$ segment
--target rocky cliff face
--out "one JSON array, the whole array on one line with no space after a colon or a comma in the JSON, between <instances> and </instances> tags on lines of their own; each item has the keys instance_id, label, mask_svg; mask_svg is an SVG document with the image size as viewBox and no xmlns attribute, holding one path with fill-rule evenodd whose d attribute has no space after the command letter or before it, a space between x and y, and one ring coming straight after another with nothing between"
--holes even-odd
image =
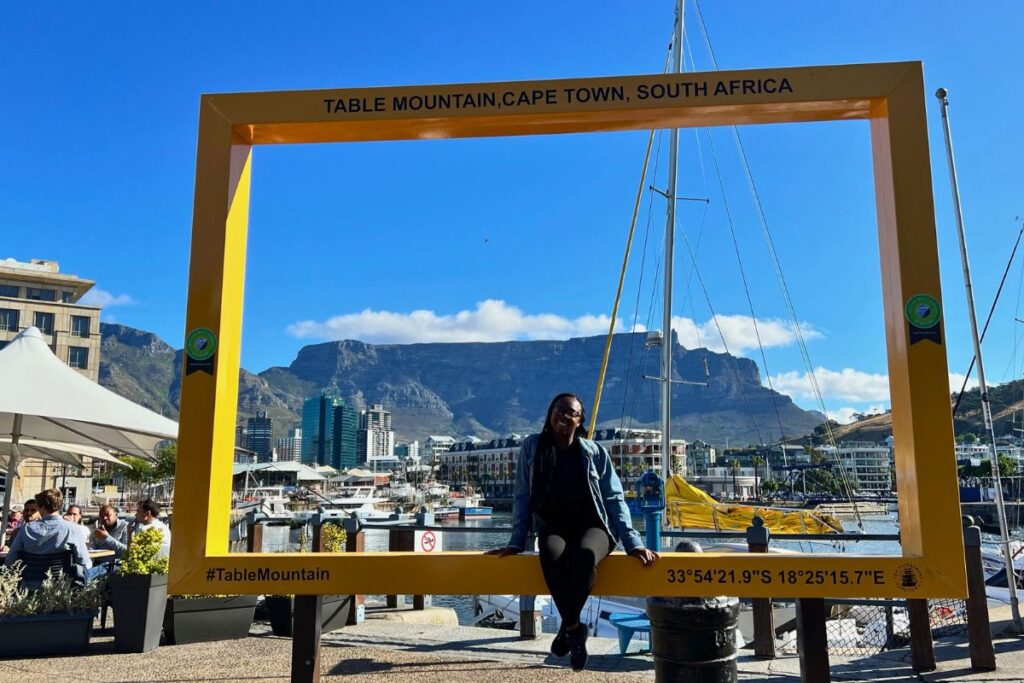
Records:
<instances>
[{"instance_id":1,"label":"rocky cliff face","mask_svg":"<svg viewBox=\"0 0 1024 683\"><path fill-rule=\"evenodd\" d=\"M592 404L604 345L603 336L556 341L439 344L373 345L355 341L330 342L303 347L289 367L273 367L255 376L243 370L240 377L239 415L244 417L266 409L281 432L298 419L303 398L332 387L356 409L380 402L393 413L393 425L400 439L423 439L427 434L473 435L486 438L512 433L526 434L539 428L551 398L562 390L580 394L586 406ZM757 365L750 360L698 350L675 346L673 378L707 384L673 386L673 432L681 438L741 444L779 439L780 427L788 435L805 434L820 422L818 416L798 408L789 398L761 386ZM177 410L181 355L150 334L114 325L105 325L101 382L118 391L130 391L146 406ZM599 417L600 426L656 427L659 419L658 383L642 377L659 374L659 350L644 348L644 334L623 334L615 336Z\"/></svg>"}]
</instances>

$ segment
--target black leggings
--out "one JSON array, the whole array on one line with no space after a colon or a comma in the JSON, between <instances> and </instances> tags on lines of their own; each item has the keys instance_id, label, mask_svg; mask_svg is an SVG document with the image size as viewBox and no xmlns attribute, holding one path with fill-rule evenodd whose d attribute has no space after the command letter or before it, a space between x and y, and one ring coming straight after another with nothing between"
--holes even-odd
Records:
<instances>
[{"instance_id":1,"label":"black leggings","mask_svg":"<svg viewBox=\"0 0 1024 683\"><path fill-rule=\"evenodd\" d=\"M579 616L589 596L595 582L597 565L609 554L612 548L607 532L603 528L591 527L580 532L563 534L559 532L543 534L539 540L539 554L542 571L547 585L565 626L573 626L579 622Z\"/></svg>"}]
</instances>

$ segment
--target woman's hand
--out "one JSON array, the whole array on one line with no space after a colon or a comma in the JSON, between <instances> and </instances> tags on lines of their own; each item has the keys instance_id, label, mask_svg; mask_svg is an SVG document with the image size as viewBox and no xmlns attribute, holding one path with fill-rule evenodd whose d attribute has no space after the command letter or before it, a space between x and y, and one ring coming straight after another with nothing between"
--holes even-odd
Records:
<instances>
[{"instance_id":1,"label":"woman's hand","mask_svg":"<svg viewBox=\"0 0 1024 683\"><path fill-rule=\"evenodd\" d=\"M502 557L518 554L522 552L521 549L509 546L506 547L489 550L484 553L486 555L495 555Z\"/></svg>"},{"instance_id":2,"label":"woman's hand","mask_svg":"<svg viewBox=\"0 0 1024 683\"><path fill-rule=\"evenodd\" d=\"M655 552L642 547L640 548L635 548L628 554L639 559L643 566L648 566L653 565L660 556Z\"/></svg>"}]
</instances>

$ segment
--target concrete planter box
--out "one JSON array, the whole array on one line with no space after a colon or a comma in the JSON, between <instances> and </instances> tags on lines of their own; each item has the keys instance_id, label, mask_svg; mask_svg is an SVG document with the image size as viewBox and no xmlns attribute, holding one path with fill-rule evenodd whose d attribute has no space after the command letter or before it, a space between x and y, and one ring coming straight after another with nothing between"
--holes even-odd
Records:
<instances>
[{"instance_id":1,"label":"concrete planter box","mask_svg":"<svg viewBox=\"0 0 1024 683\"><path fill-rule=\"evenodd\" d=\"M112 574L109 580L110 601L114 611L114 639L115 647L119 652L136 653L148 652L158 647L167 599L167 576L163 574L143 575L130 575Z\"/></svg>"},{"instance_id":2,"label":"concrete planter box","mask_svg":"<svg viewBox=\"0 0 1024 683\"><path fill-rule=\"evenodd\" d=\"M0 617L0 657L17 657L74 654L83 653L88 647L94 617L93 613L62 613L9 617Z\"/></svg>"},{"instance_id":3,"label":"concrete planter box","mask_svg":"<svg viewBox=\"0 0 1024 683\"><path fill-rule=\"evenodd\" d=\"M268 596L265 600L273 634L277 636L289 637L293 636L293 620L294 596ZM326 633L343 627L348 621L352 606L350 595L324 595L323 599L321 632Z\"/></svg>"},{"instance_id":4,"label":"concrete planter box","mask_svg":"<svg viewBox=\"0 0 1024 683\"><path fill-rule=\"evenodd\" d=\"M258 596L230 596L193 598L173 597L168 600L163 624L166 644L177 645L201 642L244 638L248 636L252 622Z\"/></svg>"}]
</instances>

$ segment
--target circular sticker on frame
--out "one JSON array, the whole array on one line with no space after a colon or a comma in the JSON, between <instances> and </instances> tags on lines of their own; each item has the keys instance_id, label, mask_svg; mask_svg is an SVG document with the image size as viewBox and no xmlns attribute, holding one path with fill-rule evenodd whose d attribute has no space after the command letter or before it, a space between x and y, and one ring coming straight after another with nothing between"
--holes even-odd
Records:
<instances>
[{"instance_id":1,"label":"circular sticker on frame","mask_svg":"<svg viewBox=\"0 0 1024 683\"><path fill-rule=\"evenodd\" d=\"M215 353L217 344L216 336L212 331L206 328L196 328L189 333L185 342L185 350L188 357L198 361L202 361L210 359Z\"/></svg>"},{"instance_id":2,"label":"circular sticker on frame","mask_svg":"<svg viewBox=\"0 0 1024 683\"><path fill-rule=\"evenodd\" d=\"M912 297L908 300L905 306L905 315L909 323L915 327L923 329L927 329L935 327L939 323L941 315L940 307L938 302L934 297L924 294L920 294Z\"/></svg>"}]
</instances>

